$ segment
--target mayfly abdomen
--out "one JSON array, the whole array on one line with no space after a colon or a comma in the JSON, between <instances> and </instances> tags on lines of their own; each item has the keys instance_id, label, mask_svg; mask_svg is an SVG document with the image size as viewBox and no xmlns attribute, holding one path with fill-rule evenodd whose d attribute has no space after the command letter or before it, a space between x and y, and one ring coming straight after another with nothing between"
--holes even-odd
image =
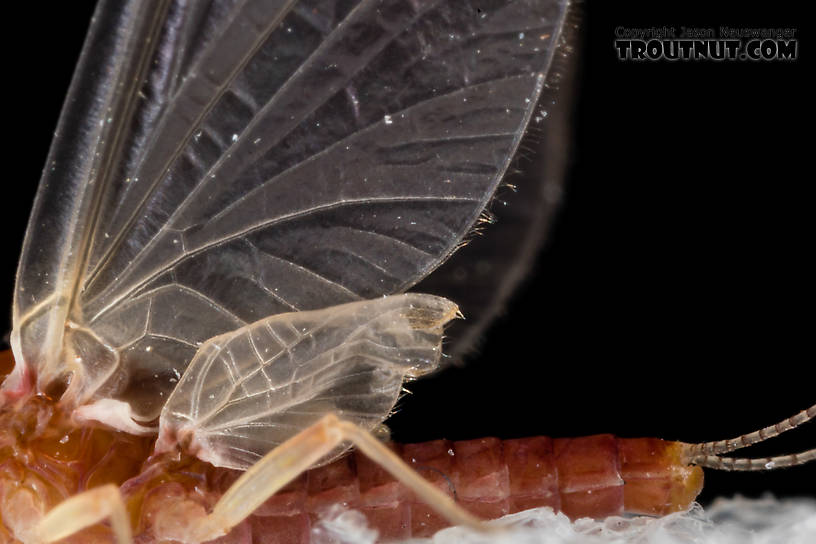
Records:
<instances>
[{"instance_id":1,"label":"mayfly abdomen","mask_svg":"<svg viewBox=\"0 0 816 544\"><path fill-rule=\"evenodd\" d=\"M582 517L600 519L623 514L662 515L688 510L704 485L702 466L732 470L766 470L805 463L816 458L816 449L775 458L738 459L720 456L714 452L732 451L780 434L816 417L816 405L771 427L730 440L699 444L668 441L654 438L619 438L609 434L556 439L543 436L504 440L493 438L459 441L438 440L413 444L389 444L389 448L427 481L479 518L488 520L529 509L546 506L574 520ZM238 542L279 542L307 544L314 535L317 524L339 506L360 512L382 542L430 536L451 524L381 467L356 450L332 463L305 472L271 497L232 530ZM166 478L160 462L121 488L126 496L140 505L138 531L158 538L184 534L195 521L202 518L222 492L231 487L239 473L226 469L214 468L197 460L174 460L176 477Z\"/></svg>"},{"instance_id":2,"label":"mayfly abdomen","mask_svg":"<svg viewBox=\"0 0 816 544\"><path fill-rule=\"evenodd\" d=\"M609 434L570 439L530 438L510 440L491 438L462 441L438 440L424 443L390 446L408 465L470 512L486 520L531 508L548 506L571 517L603 517L627 512L659 515L687 508L702 487L702 469L684 464L682 444L654 439L618 439ZM110 483L120 486L135 532L144 543L182 536L205 515L242 473L236 470L215 467L179 450L151 456L154 439L98 427L76 428L53 400L37 395L21 405L7 404L2 414L0 444L0 497L3 507L0 516L7 539L26 535L30 522L72 495ZM269 499L229 533L239 543L243 535L262 543L265 535L275 535L275 542L308 543L312 528L333 504L359 510L384 539L428 536L450 524L386 471L358 451L305 473ZM73 535L77 542L111 541L110 528L98 525Z\"/></svg>"},{"instance_id":3,"label":"mayfly abdomen","mask_svg":"<svg viewBox=\"0 0 816 544\"><path fill-rule=\"evenodd\" d=\"M681 463L682 444L654 439L620 439L608 434L569 439L533 438L506 440L491 438L462 441L439 440L417 444L389 445L408 465L471 512L486 520L536 507L550 507L575 519L582 517L602 518L626 512L659 515L686 509L702 487L702 470ZM274 534L274 542L308 544L312 530L335 504L362 512L370 528L376 529L383 541L429 536L450 524L388 473L357 451L322 467L308 471L272 497L229 534L241 540L239 535L251 535L252 542L266 542L264 535ZM237 477L235 470L219 469L189 457L173 460L161 457L121 489L130 505L139 507L130 513L138 519L136 534L158 539L184 535L189 525L197 522Z\"/></svg>"},{"instance_id":4,"label":"mayfly abdomen","mask_svg":"<svg viewBox=\"0 0 816 544\"><path fill-rule=\"evenodd\" d=\"M781 422L733 439L691 445L651 438L618 438L608 434L558 439L539 437L504 440L493 438L459 441L439 440L416 444L379 446L392 454L450 501L480 519L492 519L531 508L548 507L573 519L588 517L598 519L628 513L658 516L688 509L702 487L702 467L729 470L765 470L803 464L816 459L816 449L774 458L735 458L722 455L784 433L816 417L816 405ZM195 538L196 528L207 523L250 472L214 466L179 448L155 455L153 437L140 437L98 426L76 427L53 399L40 395L15 403L7 403L0 413L0 534L5 542L34 540L37 521L76 494L108 488L122 498L122 511L138 543L173 541L200 542L213 538ZM263 500L225 527L226 543L310 543L319 522L339 506L361 512L367 524L386 540L427 536L451 524L439 514L440 504L431 504L399 474L372 460L364 445L350 454L282 481L277 493L262 494ZM114 541L111 525L99 522L78 527L67 534L70 542L103 543ZM349 427L335 418L336 430ZM292 440L312 433L308 428Z\"/></svg>"}]
</instances>

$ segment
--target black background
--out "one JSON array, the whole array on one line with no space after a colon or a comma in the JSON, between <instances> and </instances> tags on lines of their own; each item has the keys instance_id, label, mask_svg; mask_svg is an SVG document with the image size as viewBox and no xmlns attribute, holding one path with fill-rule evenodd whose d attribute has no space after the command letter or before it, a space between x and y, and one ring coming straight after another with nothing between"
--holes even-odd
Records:
<instances>
[{"instance_id":1,"label":"black background","mask_svg":"<svg viewBox=\"0 0 816 544\"><path fill-rule=\"evenodd\" d=\"M619 2L595 2L581 4L574 121L565 196L538 264L502 319L490 330L480 354L469 359L467 365L415 383L390 422L396 440L464 439L492 435L508 438L540 434L567 436L604 432L694 441L727 438L774 422L814 403L813 289L813 135L811 107L813 96L810 29L796 2L774 2L750 7L745 2ZM0 307L10 308L14 272L29 210L62 102L91 13L91 2L49 3L48 7L32 2L8 11L5 36L5 204L2 219L3 250ZM618 62L613 45L615 27L683 26L797 27L800 58L793 62ZM816 496L816 465L767 474L708 474L702 501L736 493ZM781 453L816 446L813 424L759 453Z\"/></svg>"}]
</instances>

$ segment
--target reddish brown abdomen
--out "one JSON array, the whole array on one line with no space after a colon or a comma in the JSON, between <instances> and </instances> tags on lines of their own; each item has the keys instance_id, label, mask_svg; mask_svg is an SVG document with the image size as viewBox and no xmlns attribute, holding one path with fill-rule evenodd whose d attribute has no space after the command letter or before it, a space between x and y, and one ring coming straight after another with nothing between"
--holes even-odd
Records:
<instances>
[{"instance_id":1,"label":"reddish brown abdomen","mask_svg":"<svg viewBox=\"0 0 816 544\"><path fill-rule=\"evenodd\" d=\"M687 508L702 487L702 470L682 463L682 444L654 439L618 439L610 434L568 439L537 437L504 441L494 438L454 442L442 440L402 446L391 445L412 467L467 509L481 517L489 519L535 507L548 506L563 512L572 519L583 517L601 518L626 512L661 515ZM361 454L353 453L329 465L311 470L268 501L247 521L244 530L256 534L276 535L275 542L307 543L310 528L330 505L339 503L362 512L384 540L428 536L448 525L432 508L417 500L411 492Z\"/></svg>"}]
</instances>

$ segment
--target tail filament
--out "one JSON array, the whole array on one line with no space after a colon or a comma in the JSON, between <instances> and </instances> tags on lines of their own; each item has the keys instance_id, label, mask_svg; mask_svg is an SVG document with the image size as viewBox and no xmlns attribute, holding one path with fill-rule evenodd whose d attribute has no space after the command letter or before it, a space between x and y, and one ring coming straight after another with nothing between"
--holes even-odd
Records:
<instances>
[{"instance_id":1,"label":"tail filament","mask_svg":"<svg viewBox=\"0 0 816 544\"><path fill-rule=\"evenodd\" d=\"M722 455L771 439L816 418L816 404L774 425L730 439L688 445L687 458L690 463L713 469L731 471L763 471L801 465L816 459L816 448L796 453L772 457L742 458L727 457Z\"/></svg>"}]
</instances>

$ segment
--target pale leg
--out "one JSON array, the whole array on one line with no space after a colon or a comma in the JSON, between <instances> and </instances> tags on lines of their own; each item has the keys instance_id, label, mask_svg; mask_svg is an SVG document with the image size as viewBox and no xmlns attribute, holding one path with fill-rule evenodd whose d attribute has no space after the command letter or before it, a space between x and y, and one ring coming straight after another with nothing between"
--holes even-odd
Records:
<instances>
[{"instance_id":1,"label":"pale leg","mask_svg":"<svg viewBox=\"0 0 816 544\"><path fill-rule=\"evenodd\" d=\"M117 544L132 544L132 534L126 509L119 490L114 484L108 484L82 493L66 500L48 512L37 525L34 532L38 540L42 542L53 542L71 535L83 529L91 526L110 518Z\"/></svg>"},{"instance_id":2,"label":"pale leg","mask_svg":"<svg viewBox=\"0 0 816 544\"><path fill-rule=\"evenodd\" d=\"M400 458L366 431L349 422L343 421L330 414L272 451L243 474L220 499L204 523L197 526L202 530L196 535L202 542L225 534L248 516L267 499L331 451L342 442L349 441L359 450L385 469L454 525L466 525L483 530L489 529L481 521L458 505L447 495L422 478Z\"/></svg>"}]
</instances>

